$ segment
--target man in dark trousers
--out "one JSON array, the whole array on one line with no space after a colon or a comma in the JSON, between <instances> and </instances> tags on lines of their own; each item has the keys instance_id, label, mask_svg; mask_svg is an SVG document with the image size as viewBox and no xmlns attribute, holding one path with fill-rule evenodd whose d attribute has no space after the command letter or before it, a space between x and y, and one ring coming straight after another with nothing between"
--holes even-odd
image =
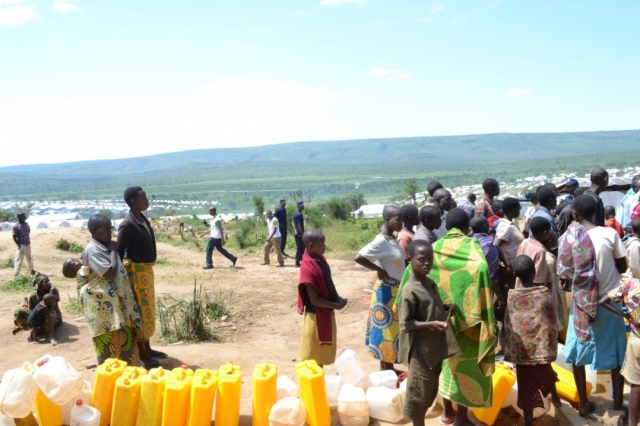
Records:
<instances>
[{"instance_id":1,"label":"man in dark trousers","mask_svg":"<svg viewBox=\"0 0 640 426\"><path fill-rule=\"evenodd\" d=\"M279 225L279 229L281 236L281 240L280 244L281 252L284 258L290 258L290 256L285 253L285 248L286 244L288 225L287 226L286 199L280 199L280 206L274 211L273 215L277 220Z\"/></svg>"},{"instance_id":2,"label":"man in dark trousers","mask_svg":"<svg viewBox=\"0 0 640 426\"><path fill-rule=\"evenodd\" d=\"M300 267L300 263L305 249L302 239L304 232L304 219L302 213L304 209L304 204L302 200L296 203L297 207L297 211L293 214L292 223L296 244L297 252L296 250L295 265L296 267Z\"/></svg>"}]
</instances>

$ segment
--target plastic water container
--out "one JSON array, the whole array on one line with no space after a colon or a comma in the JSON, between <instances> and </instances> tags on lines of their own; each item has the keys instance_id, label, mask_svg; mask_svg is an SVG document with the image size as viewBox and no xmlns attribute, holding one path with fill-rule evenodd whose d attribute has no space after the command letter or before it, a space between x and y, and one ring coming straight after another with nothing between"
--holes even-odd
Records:
<instances>
[{"instance_id":1,"label":"plastic water container","mask_svg":"<svg viewBox=\"0 0 640 426\"><path fill-rule=\"evenodd\" d=\"M370 387L366 393L366 397L369 407L369 415L371 418L386 422L395 423L403 419L402 408L403 406L402 399L396 390L385 387Z\"/></svg>"},{"instance_id":2,"label":"plastic water container","mask_svg":"<svg viewBox=\"0 0 640 426\"><path fill-rule=\"evenodd\" d=\"M190 389L194 371L185 366L173 369L166 379L165 386L162 416L162 426L182 426L186 425L189 416L190 394Z\"/></svg>"},{"instance_id":3,"label":"plastic water container","mask_svg":"<svg viewBox=\"0 0 640 426\"><path fill-rule=\"evenodd\" d=\"M125 368L124 372L116 381L114 392L111 415L111 426L135 426L138 410L140 395L141 379L145 376L147 372L144 368L130 366Z\"/></svg>"},{"instance_id":4,"label":"plastic water container","mask_svg":"<svg viewBox=\"0 0 640 426\"><path fill-rule=\"evenodd\" d=\"M62 411L60 406L56 405L50 400L46 396L41 390L39 390L34 401L34 408L37 419L40 426L63 426L63 420Z\"/></svg>"},{"instance_id":5,"label":"plastic water container","mask_svg":"<svg viewBox=\"0 0 640 426\"><path fill-rule=\"evenodd\" d=\"M15 426L15 422L14 419L7 416L0 412L0 426Z\"/></svg>"},{"instance_id":6,"label":"plastic water container","mask_svg":"<svg viewBox=\"0 0 640 426\"><path fill-rule=\"evenodd\" d=\"M264 363L256 365L252 376L253 394L253 412L252 421L253 426L268 426L271 409L277 401L277 365Z\"/></svg>"},{"instance_id":7,"label":"plastic water container","mask_svg":"<svg viewBox=\"0 0 640 426\"><path fill-rule=\"evenodd\" d=\"M508 367L503 364L495 363L495 370L492 376L493 396L492 407L488 408L473 408L472 411L475 417L481 422L489 426L493 425L498 416L504 401L507 397L516 381L516 377L513 371Z\"/></svg>"},{"instance_id":8,"label":"plastic water container","mask_svg":"<svg viewBox=\"0 0 640 426\"><path fill-rule=\"evenodd\" d=\"M198 426L202 425L210 426L213 412L213 407L217 386L217 371L206 369L197 369L194 373L191 385L190 405L189 414L188 426Z\"/></svg>"},{"instance_id":9,"label":"plastic water container","mask_svg":"<svg viewBox=\"0 0 640 426\"><path fill-rule=\"evenodd\" d=\"M149 370L148 374L142 378L141 384L140 399L138 407L137 422L138 426L161 426L162 418L163 399L164 395L165 382L169 372L160 367Z\"/></svg>"},{"instance_id":10,"label":"plastic water container","mask_svg":"<svg viewBox=\"0 0 640 426\"><path fill-rule=\"evenodd\" d=\"M557 373L559 381L556 384L557 393L561 396L573 402L579 403L579 397L573 374L565 369L560 367L554 363L552 363L553 370ZM587 381L586 385L588 395L592 390L592 383Z\"/></svg>"},{"instance_id":11,"label":"plastic water container","mask_svg":"<svg viewBox=\"0 0 640 426\"><path fill-rule=\"evenodd\" d=\"M331 420L330 410L326 394L324 376L324 370L313 360L309 360L298 363L295 367L298 383L300 390L300 398L304 405L307 412L306 422L311 426L331 426Z\"/></svg>"},{"instance_id":12,"label":"plastic water container","mask_svg":"<svg viewBox=\"0 0 640 426\"><path fill-rule=\"evenodd\" d=\"M379 371L369 374L369 376L372 386L377 387L386 387L390 389L397 389L397 384L398 376L394 371L390 370L382 370L384 371Z\"/></svg>"},{"instance_id":13,"label":"plastic water container","mask_svg":"<svg viewBox=\"0 0 640 426\"><path fill-rule=\"evenodd\" d=\"M541 407L534 408L533 413L533 417L537 418L547 413L550 409L550 403L549 399L541 395L543 404L545 406ZM517 401L518 383L516 382L512 388L512 392L515 388L515 394L512 393L512 401L511 407L519 414L523 417L523 412L517 405Z\"/></svg>"},{"instance_id":14,"label":"plastic water container","mask_svg":"<svg viewBox=\"0 0 640 426\"><path fill-rule=\"evenodd\" d=\"M558 349L557 358L555 362L556 365L572 373L572 364L567 362L564 353L564 345L558 342ZM597 371L590 368L590 366L586 366L585 369L586 375L586 379L591 385L591 394L596 393L597 383Z\"/></svg>"},{"instance_id":15,"label":"plastic water container","mask_svg":"<svg viewBox=\"0 0 640 426\"><path fill-rule=\"evenodd\" d=\"M27 417L33 408L34 401L38 392L38 387L34 379L33 373L33 366L26 363L23 367L9 370L4 373L0 385L0 411L7 416L13 418L22 418Z\"/></svg>"},{"instance_id":16,"label":"plastic water container","mask_svg":"<svg viewBox=\"0 0 640 426\"><path fill-rule=\"evenodd\" d=\"M306 411L303 403L299 398L289 397L285 397L275 403L271 409L269 416L269 426L304 426L306 417Z\"/></svg>"},{"instance_id":17,"label":"plastic water container","mask_svg":"<svg viewBox=\"0 0 640 426\"><path fill-rule=\"evenodd\" d=\"M340 376L334 375L325 375L325 388L327 396L328 403L330 407L337 407L339 394L343 384Z\"/></svg>"},{"instance_id":18,"label":"plastic water container","mask_svg":"<svg viewBox=\"0 0 640 426\"><path fill-rule=\"evenodd\" d=\"M339 395L338 410L341 426L368 426L370 420L369 413L369 405L365 393L361 388L348 384L344 384Z\"/></svg>"},{"instance_id":19,"label":"plastic water container","mask_svg":"<svg viewBox=\"0 0 640 426\"><path fill-rule=\"evenodd\" d=\"M218 368L218 381L215 416L215 422L216 426L238 426L239 422L241 397L242 371L240 367L230 362Z\"/></svg>"},{"instance_id":20,"label":"plastic water container","mask_svg":"<svg viewBox=\"0 0 640 426\"><path fill-rule=\"evenodd\" d=\"M69 401L62 406L61 406L63 425L69 425L71 421L71 412L77 400L80 399L82 400L84 404L90 405L92 397L92 384L88 381L84 380L82 389Z\"/></svg>"},{"instance_id":21,"label":"plastic water container","mask_svg":"<svg viewBox=\"0 0 640 426\"><path fill-rule=\"evenodd\" d=\"M344 384L349 384L360 388L366 391L372 384L368 374L364 369L359 359L354 351L350 349L344 349L336 359L335 363L335 367Z\"/></svg>"},{"instance_id":22,"label":"plastic water container","mask_svg":"<svg viewBox=\"0 0 640 426\"><path fill-rule=\"evenodd\" d=\"M71 426L99 426L101 423L101 415L100 411L95 408L85 404L80 399L76 401L76 404L72 410L71 415Z\"/></svg>"},{"instance_id":23,"label":"plastic water container","mask_svg":"<svg viewBox=\"0 0 640 426\"><path fill-rule=\"evenodd\" d=\"M60 356L51 356L47 354L37 360L34 364L36 369L34 374L34 378L40 389L53 403L60 406L71 400L77 393L81 391L83 384L83 379L79 372L73 367L69 363L66 359Z\"/></svg>"},{"instance_id":24,"label":"plastic water container","mask_svg":"<svg viewBox=\"0 0 640 426\"><path fill-rule=\"evenodd\" d=\"M277 379L277 401L286 397L290 397L299 398L299 389L298 385L294 382L287 376L279 376Z\"/></svg>"},{"instance_id":25,"label":"plastic water container","mask_svg":"<svg viewBox=\"0 0 640 426\"><path fill-rule=\"evenodd\" d=\"M128 364L121 360L113 358L109 358L101 365L96 370L91 405L100 412L100 425L105 426L109 425L111 421L111 411L116 380L124 371Z\"/></svg>"}]
</instances>

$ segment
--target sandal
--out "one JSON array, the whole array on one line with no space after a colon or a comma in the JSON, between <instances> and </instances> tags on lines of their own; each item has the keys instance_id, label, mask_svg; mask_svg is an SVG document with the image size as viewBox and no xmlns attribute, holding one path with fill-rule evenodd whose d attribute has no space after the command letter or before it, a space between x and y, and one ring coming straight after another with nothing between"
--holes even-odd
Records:
<instances>
[{"instance_id":1,"label":"sandal","mask_svg":"<svg viewBox=\"0 0 640 426\"><path fill-rule=\"evenodd\" d=\"M149 352L149 356L153 358L167 358L168 356L169 355L165 353L160 351L154 350L150 350Z\"/></svg>"},{"instance_id":2,"label":"sandal","mask_svg":"<svg viewBox=\"0 0 640 426\"><path fill-rule=\"evenodd\" d=\"M143 367L148 370L152 368L155 368L160 367L160 363L157 360L153 359L151 360L153 361L145 362L141 360L140 362L142 366Z\"/></svg>"}]
</instances>

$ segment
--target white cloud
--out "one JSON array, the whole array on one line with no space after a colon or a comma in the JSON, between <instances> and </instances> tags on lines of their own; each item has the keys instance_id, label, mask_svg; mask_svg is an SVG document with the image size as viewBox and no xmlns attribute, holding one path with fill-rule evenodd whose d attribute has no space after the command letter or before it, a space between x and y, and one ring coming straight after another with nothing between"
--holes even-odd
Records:
<instances>
[{"instance_id":1,"label":"white cloud","mask_svg":"<svg viewBox=\"0 0 640 426\"><path fill-rule=\"evenodd\" d=\"M222 79L180 95L151 97L85 98L73 99L43 96L22 99L14 102L3 102L0 98L0 123L3 145L29 146L33 154L26 159L17 152L15 156L0 155L0 165L44 162L77 161L100 157L108 158L147 155L154 153L206 148L252 146L303 140L336 140L336 131L346 128L344 115L332 112L341 106L342 94L293 82L234 78ZM86 149L87 141L99 148L100 154ZM59 148L63 146L74 147L71 152Z\"/></svg>"},{"instance_id":2,"label":"white cloud","mask_svg":"<svg viewBox=\"0 0 640 426\"><path fill-rule=\"evenodd\" d=\"M442 5L436 5L432 7L430 12L431 12L432 15L441 12L444 8L444 6Z\"/></svg>"},{"instance_id":3,"label":"white cloud","mask_svg":"<svg viewBox=\"0 0 640 426\"><path fill-rule=\"evenodd\" d=\"M58 11L63 12L67 12L74 11L79 9L77 5L73 4L78 1L80 0L57 0L54 5L53 8Z\"/></svg>"},{"instance_id":4,"label":"white cloud","mask_svg":"<svg viewBox=\"0 0 640 426\"><path fill-rule=\"evenodd\" d=\"M346 4L364 4L365 0L321 0L320 5L323 6L328 6Z\"/></svg>"},{"instance_id":5,"label":"white cloud","mask_svg":"<svg viewBox=\"0 0 640 426\"><path fill-rule=\"evenodd\" d=\"M379 78L379 79L387 81L406 80L410 78L410 73L400 70L392 70L379 66L372 68L371 73L372 75Z\"/></svg>"},{"instance_id":6,"label":"white cloud","mask_svg":"<svg viewBox=\"0 0 640 426\"><path fill-rule=\"evenodd\" d=\"M36 6L24 5L22 0L0 0L0 26L11 27L25 24L34 19L40 18L35 12Z\"/></svg>"},{"instance_id":7,"label":"white cloud","mask_svg":"<svg viewBox=\"0 0 640 426\"><path fill-rule=\"evenodd\" d=\"M524 88L515 88L510 90L504 95L509 96L516 96L529 94L533 92L533 90L532 89Z\"/></svg>"}]
</instances>

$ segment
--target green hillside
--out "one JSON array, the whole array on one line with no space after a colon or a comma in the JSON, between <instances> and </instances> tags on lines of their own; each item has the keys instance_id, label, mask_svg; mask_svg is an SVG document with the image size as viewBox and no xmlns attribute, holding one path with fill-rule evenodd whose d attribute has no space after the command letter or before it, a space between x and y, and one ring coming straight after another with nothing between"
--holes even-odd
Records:
<instances>
[{"instance_id":1,"label":"green hillside","mask_svg":"<svg viewBox=\"0 0 640 426\"><path fill-rule=\"evenodd\" d=\"M124 187L139 184L158 197L185 200L218 200L227 204L229 209L248 209L252 193L264 193L270 205L293 190L302 189L321 200L353 191L355 182L362 183L360 188L369 202L385 201L399 194L404 180L415 176L424 187L429 180L436 178L449 187L477 183L489 175L505 182L521 177L560 172L584 173L597 166L612 167L626 167L640 163L640 130L626 131L577 133L472 135L464 136L400 138L318 142L300 142L258 147L200 150L164 154L138 158L45 165L31 165L0 168L0 200L89 199L120 198Z\"/></svg>"}]
</instances>

